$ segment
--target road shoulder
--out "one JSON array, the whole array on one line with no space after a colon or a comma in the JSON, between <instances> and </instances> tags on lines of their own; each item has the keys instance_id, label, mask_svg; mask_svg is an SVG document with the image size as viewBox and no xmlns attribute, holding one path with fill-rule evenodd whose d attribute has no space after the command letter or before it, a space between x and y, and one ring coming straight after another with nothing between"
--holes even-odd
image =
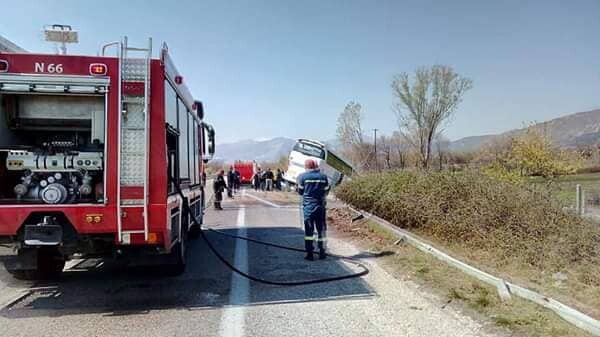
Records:
<instances>
[{"instance_id":1,"label":"road shoulder","mask_svg":"<svg viewBox=\"0 0 600 337\"><path fill-rule=\"evenodd\" d=\"M369 251L376 255L383 255L377 261L385 270L398 279L412 283L421 291L430 295L443 308L455 308L481 323L487 331L514 336L592 336L572 326L550 311L529 302L516 298L507 303L500 300L495 289L449 266L405 243L384 228L369 220L352 221L351 215L347 209L342 207L329 210L328 221L329 226L338 236L362 249Z\"/></svg>"}]
</instances>

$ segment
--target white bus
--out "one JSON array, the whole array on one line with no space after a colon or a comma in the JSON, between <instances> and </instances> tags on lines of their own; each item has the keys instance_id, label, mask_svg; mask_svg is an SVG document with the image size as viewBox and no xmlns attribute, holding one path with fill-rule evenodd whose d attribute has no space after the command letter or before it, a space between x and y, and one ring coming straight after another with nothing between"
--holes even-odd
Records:
<instances>
[{"instance_id":1,"label":"white bus","mask_svg":"<svg viewBox=\"0 0 600 337\"><path fill-rule=\"evenodd\" d=\"M297 184L297 179L299 175L305 172L304 164L306 159L314 159L323 173L327 175L330 184L333 186L340 184L344 176L351 176L354 171L353 167L346 161L342 159L323 143L317 141L306 139L298 139L293 148L290 154L288 168L284 175L284 179L292 185Z\"/></svg>"}]
</instances>

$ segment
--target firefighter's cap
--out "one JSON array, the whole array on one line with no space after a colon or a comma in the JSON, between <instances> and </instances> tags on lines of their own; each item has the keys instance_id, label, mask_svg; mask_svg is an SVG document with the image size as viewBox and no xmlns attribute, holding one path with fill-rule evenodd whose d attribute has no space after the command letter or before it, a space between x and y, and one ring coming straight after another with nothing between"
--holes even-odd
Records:
<instances>
[{"instance_id":1,"label":"firefighter's cap","mask_svg":"<svg viewBox=\"0 0 600 337\"><path fill-rule=\"evenodd\" d=\"M318 168L318 165L316 161L312 159L306 159L304 165L306 169L313 170Z\"/></svg>"}]
</instances>

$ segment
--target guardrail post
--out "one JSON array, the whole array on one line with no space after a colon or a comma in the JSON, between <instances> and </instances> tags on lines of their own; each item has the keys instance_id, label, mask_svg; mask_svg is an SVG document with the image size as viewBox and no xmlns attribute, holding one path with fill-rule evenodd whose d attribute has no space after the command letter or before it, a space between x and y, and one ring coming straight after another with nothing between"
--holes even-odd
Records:
<instances>
[{"instance_id":1,"label":"guardrail post","mask_svg":"<svg viewBox=\"0 0 600 337\"><path fill-rule=\"evenodd\" d=\"M581 211L580 215L583 216L585 215L586 202L585 195L585 190L581 189L581 200L580 198L581 206Z\"/></svg>"},{"instance_id":2,"label":"guardrail post","mask_svg":"<svg viewBox=\"0 0 600 337\"><path fill-rule=\"evenodd\" d=\"M581 203L581 186L582 185L578 184L576 186L576 213L577 215L581 215L581 208L582 210Z\"/></svg>"}]
</instances>

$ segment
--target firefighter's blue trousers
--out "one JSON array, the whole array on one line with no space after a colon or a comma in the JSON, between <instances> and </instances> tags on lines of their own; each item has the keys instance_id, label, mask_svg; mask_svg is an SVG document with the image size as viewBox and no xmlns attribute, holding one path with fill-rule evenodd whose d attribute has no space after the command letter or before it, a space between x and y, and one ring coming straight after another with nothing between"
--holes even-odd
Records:
<instances>
[{"instance_id":1,"label":"firefighter's blue trousers","mask_svg":"<svg viewBox=\"0 0 600 337\"><path fill-rule=\"evenodd\" d=\"M325 207L321 206L313 207L306 207L305 205L304 210L305 241L305 248L308 253L313 252L314 248L314 240L315 228L317 233L317 246L321 252L325 252L326 246L325 244L326 240L326 230L325 211Z\"/></svg>"}]
</instances>

